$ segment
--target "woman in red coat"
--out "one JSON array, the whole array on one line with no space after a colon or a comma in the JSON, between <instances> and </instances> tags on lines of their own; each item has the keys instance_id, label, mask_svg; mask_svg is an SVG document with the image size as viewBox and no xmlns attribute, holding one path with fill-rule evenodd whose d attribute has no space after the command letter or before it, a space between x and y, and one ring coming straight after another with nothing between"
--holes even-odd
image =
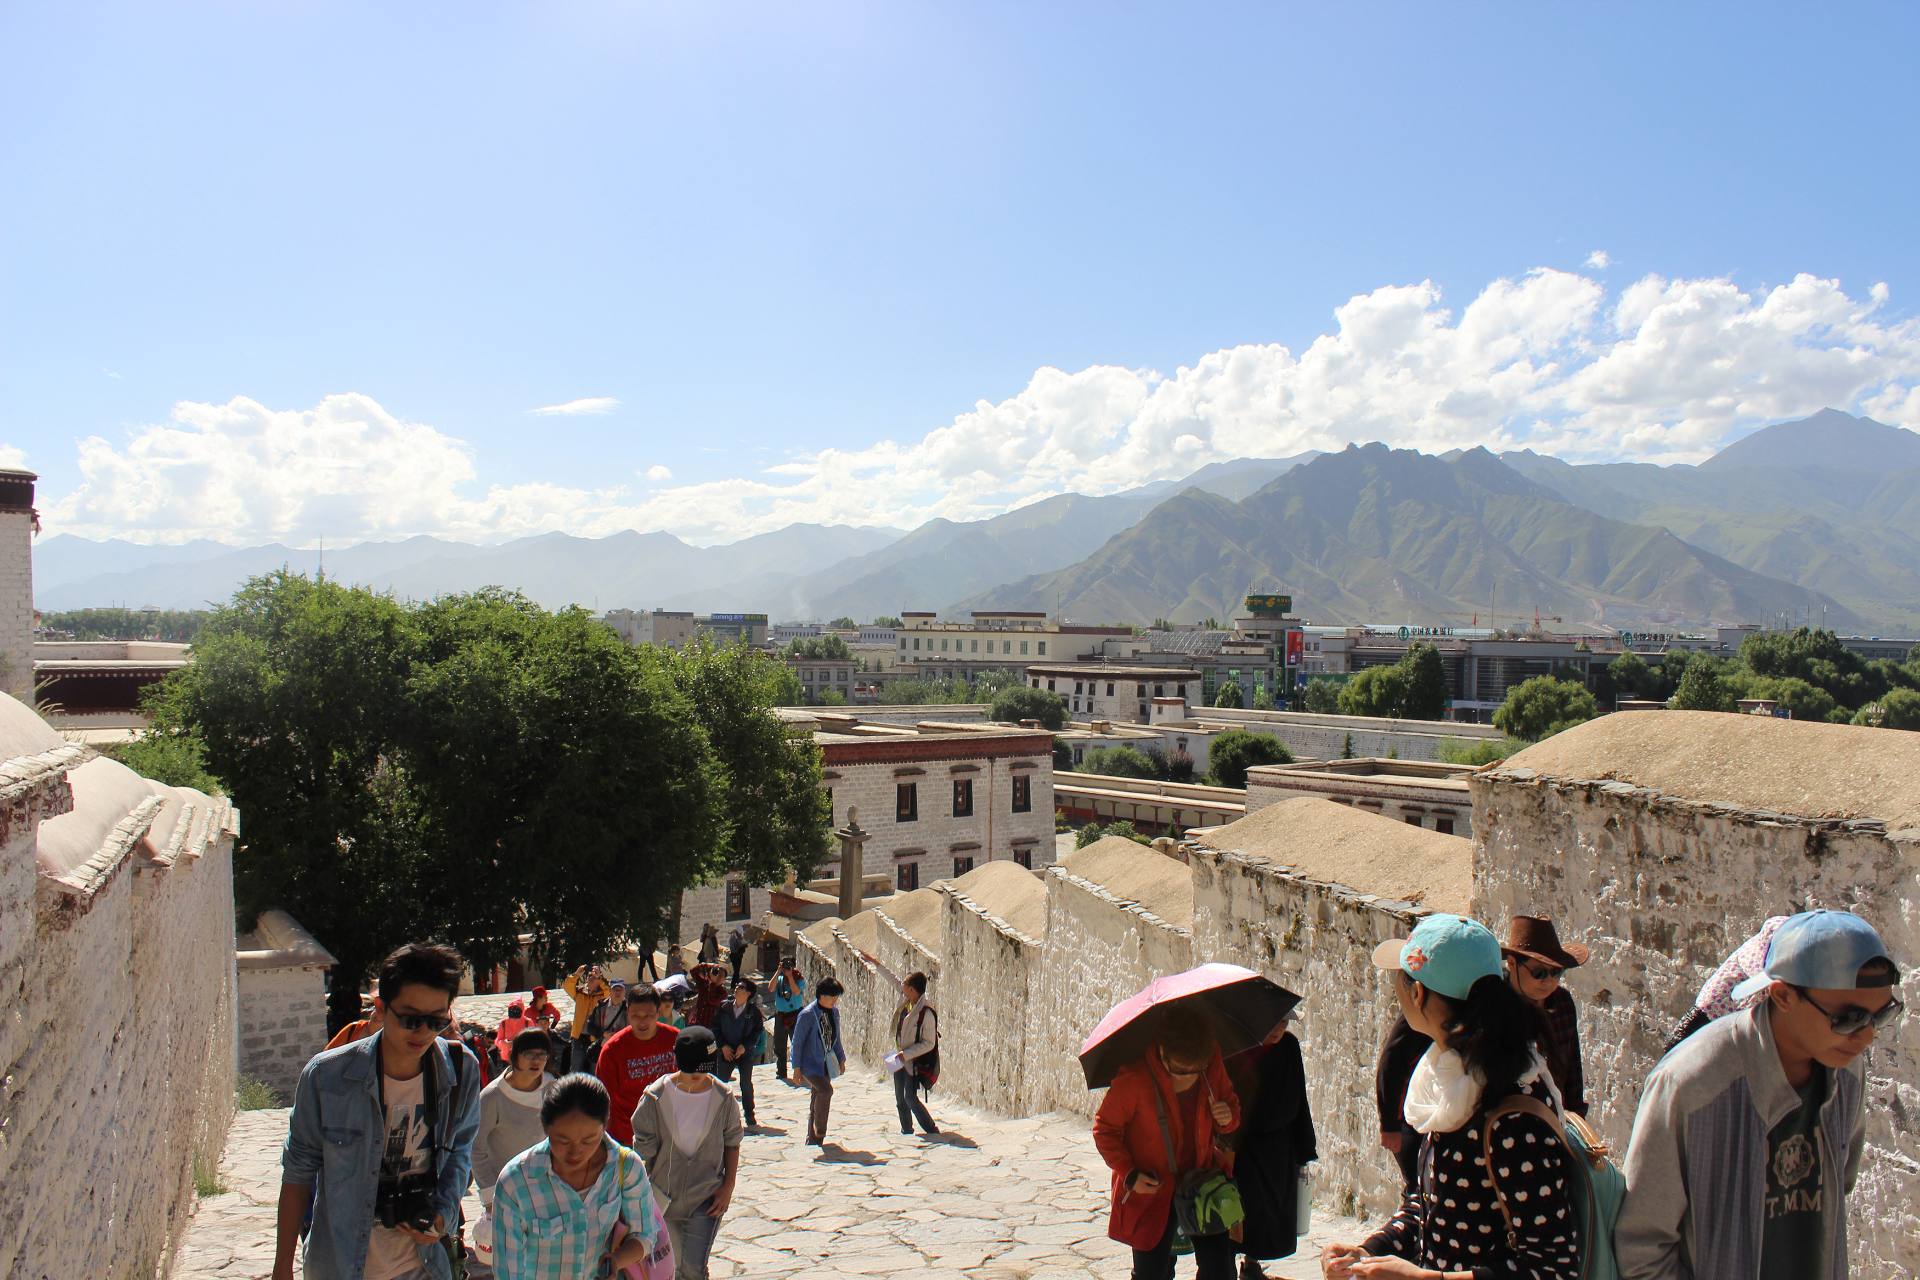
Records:
<instances>
[{"instance_id":1,"label":"woman in red coat","mask_svg":"<svg viewBox=\"0 0 1920 1280\"><path fill-rule=\"evenodd\" d=\"M1229 1155L1215 1144L1215 1134L1236 1130L1240 1122L1239 1105L1210 1031L1203 1018L1176 1007L1164 1015L1157 1042L1137 1061L1119 1070L1098 1110L1093 1129L1095 1145L1112 1172L1112 1210L1108 1235L1133 1249L1132 1280L1173 1280L1174 1194L1180 1174L1200 1170L1229 1171ZM1193 1240L1198 1280L1234 1280L1235 1246L1225 1234ZM1155 1102L1156 1092L1165 1110L1178 1168L1169 1168L1166 1143Z\"/></svg>"}]
</instances>

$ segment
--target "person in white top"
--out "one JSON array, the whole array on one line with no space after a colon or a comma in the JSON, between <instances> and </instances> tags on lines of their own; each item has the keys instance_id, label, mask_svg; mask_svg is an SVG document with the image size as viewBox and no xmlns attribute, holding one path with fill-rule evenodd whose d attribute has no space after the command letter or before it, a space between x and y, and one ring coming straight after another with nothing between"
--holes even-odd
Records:
<instances>
[{"instance_id":1,"label":"person in white top","mask_svg":"<svg viewBox=\"0 0 1920 1280\"><path fill-rule=\"evenodd\" d=\"M937 1048L939 1032L937 1012L925 998L928 981L926 974L917 971L908 975L903 984L903 1002L894 1016L894 1035L900 1061L893 1074L901 1134L913 1134L913 1121L918 1120L925 1134L932 1136L940 1132L920 1095L923 1089L930 1090L938 1074Z\"/></svg>"},{"instance_id":2,"label":"person in white top","mask_svg":"<svg viewBox=\"0 0 1920 1280\"><path fill-rule=\"evenodd\" d=\"M634 1148L645 1162L654 1190L666 1197L665 1222L675 1252L675 1280L707 1280L709 1255L720 1223L730 1205L738 1175L744 1127L740 1105L731 1087L711 1074L717 1058L716 1038L708 1028L696 1026L685 1029L673 1044L677 1071L648 1085L632 1117Z\"/></svg>"}]
</instances>

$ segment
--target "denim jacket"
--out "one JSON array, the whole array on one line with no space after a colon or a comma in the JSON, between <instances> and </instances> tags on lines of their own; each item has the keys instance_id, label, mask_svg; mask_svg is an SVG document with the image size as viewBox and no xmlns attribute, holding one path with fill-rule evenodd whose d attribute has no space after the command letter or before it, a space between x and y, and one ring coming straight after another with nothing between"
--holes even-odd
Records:
<instances>
[{"instance_id":1,"label":"denim jacket","mask_svg":"<svg viewBox=\"0 0 1920 1280\"><path fill-rule=\"evenodd\" d=\"M307 1280L356 1280L364 1271L372 1228L387 1122L380 1103L379 1033L314 1057L301 1073L282 1158L284 1183L318 1187L304 1261ZM435 1208L450 1232L458 1219L460 1203L471 1176L471 1151L479 1126L480 1070L466 1048L438 1039L429 1051L428 1070L434 1071L434 1166L437 1177ZM421 1248L421 1263L436 1280L447 1280L451 1271L444 1249ZM463 1056L455 1085L452 1052Z\"/></svg>"},{"instance_id":2,"label":"denim jacket","mask_svg":"<svg viewBox=\"0 0 1920 1280\"><path fill-rule=\"evenodd\" d=\"M804 1076L825 1077L829 1074L819 1021L823 1017L828 1020L830 1039L840 1068L844 1069L846 1058L840 1035L840 1026L836 1009L823 1009L816 1000L805 1007L799 1014L792 1034L790 1054L792 1068Z\"/></svg>"}]
</instances>

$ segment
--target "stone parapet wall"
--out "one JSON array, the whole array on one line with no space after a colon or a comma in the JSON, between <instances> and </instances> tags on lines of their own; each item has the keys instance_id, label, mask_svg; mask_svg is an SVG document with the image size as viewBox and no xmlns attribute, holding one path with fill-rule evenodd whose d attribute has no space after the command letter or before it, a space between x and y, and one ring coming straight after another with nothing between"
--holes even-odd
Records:
<instances>
[{"instance_id":1,"label":"stone parapet wall","mask_svg":"<svg viewBox=\"0 0 1920 1280\"><path fill-rule=\"evenodd\" d=\"M1912 1008L1920 997L1920 831L1887 833L1883 823L1811 820L1668 798L1621 782L1553 783L1516 769L1475 776L1475 914L1493 922L1520 911L1554 916L1561 937L1590 945L1593 957L1567 983L1578 1003L1592 1116L1609 1142L1624 1150L1642 1084L1659 1057L1662 1043L1713 969L1769 916L1820 907L1855 910L1875 924L1894 955L1907 961L1902 999ZM1920 1028L1910 1014L1881 1033L1867 1059L1868 1148L1849 1208L1854 1280L1894 1280L1920 1274Z\"/></svg>"},{"instance_id":2,"label":"stone parapet wall","mask_svg":"<svg viewBox=\"0 0 1920 1280\"><path fill-rule=\"evenodd\" d=\"M195 1168L215 1169L233 1108L235 995L230 830L214 831L203 852L166 863L125 856L82 895L36 874L36 820L15 807L9 813L0 878L0 970L13 1014L0 1032L0 1075L9 1081L0 1123L0 1274L12 1277L147 1277L156 1274L193 1205Z\"/></svg>"},{"instance_id":3,"label":"stone parapet wall","mask_svg":"<svg viewBox=\"0 0 1920 1280\"><path fill-rule=\"evenodd\" d=\"M1381 1147L1373 1091L1377 1052L1397 1009L1390 982L1371 965L1371 951L1380 940L1403 936L1423 911L1411 904L1384 900L1302 875L1261 856L1187 845L1194 890L1193 952L1197 960L1233 963L1260 972L1304 998L1296 1027L1301 1041L1319 1154L1314 1193L1321 1206L1378 1219L1390 1213L1400 1200L1401 1179L1394 1158Z\"/></svg>"},{"instance_id":4,"label":"stone parapet wall","mask_svg":"<svg viewBox=\"0 0 1920 1280\"><path fill-rule=\"evenodd\" d=\"M1023 1115L1031 1113L1025 1034L1033 980L1039 964L1041 944L998 919L950 884L940 886L943 897L941 998L937 1003L942 1023L942 1073L939 1088L966 1103L1004 1114Z\"/></svg>"},{"instance_id":5,"label":"stone parapet wall","mask_svg":"<svg viewBox=\"0 0 1920 1280\"><path fill-rule=\"evenodd\" d=\"M235 958L238 980L239 1053L241 1074L266 1084L283 1101L291 1100L302 1067L327 1041L327 975L335 959L284 911L263 911L253 933L241 939Z\"/></svg>"},{"instance_id":6,"label":"stone parapet wall","mask_svg":"<svg viewBox=\"0 0 1920 1280\"><path fill-rule=\"evenodd\" d=\"M1195 963L1191 932L1056 865L1047 870L1047 929L1037 977L1030 982L1026 1029L1027 1106L1034 1111L1061 1110L1091 1116L1101 1096L1088 1091L1077 1061L1081 1043L1113 1005L1134 994L1154 977L1183 971Z\"/></svg>"}]
</instances>

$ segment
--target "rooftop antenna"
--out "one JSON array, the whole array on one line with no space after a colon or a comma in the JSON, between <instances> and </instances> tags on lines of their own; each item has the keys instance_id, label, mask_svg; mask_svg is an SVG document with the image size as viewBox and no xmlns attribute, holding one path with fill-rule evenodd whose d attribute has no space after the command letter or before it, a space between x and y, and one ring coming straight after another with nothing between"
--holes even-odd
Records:
<instances>
[{"instance_id":1,"label":"rooftop antenna","mask_svg":"<svg viewBox=\"0 0 1920 1280\"><path fill-rule=\"evenodd\" d=\"M317 572L317 581L324 581L324 536L322 533L319 538Z\"/></svg>"}]
</instances>

